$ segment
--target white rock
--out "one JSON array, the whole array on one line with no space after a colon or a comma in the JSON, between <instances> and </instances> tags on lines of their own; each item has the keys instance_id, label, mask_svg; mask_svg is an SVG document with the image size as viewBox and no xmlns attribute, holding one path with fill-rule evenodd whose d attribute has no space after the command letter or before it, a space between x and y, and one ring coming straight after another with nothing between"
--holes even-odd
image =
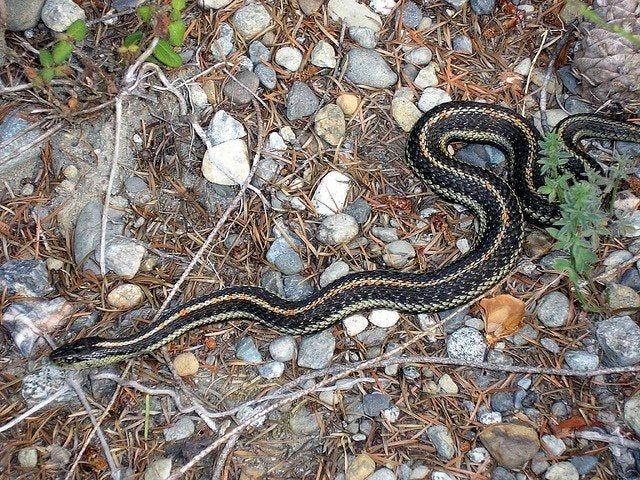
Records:
<instances>
[{"instance_id":1,"label":"white rock","mask_svg":"<svg viewBox=\"0 0 640 480\"><path fill-rule=\"evenodd\" d=\"M391 105L391 112L393 117L396 122L405 132L409 132L422 115L421 111L416 106L412 101L406 98L393 98Z\"/></svg>"},{"instance_id":2,"label":"white rock","mask_svg":"<svg viewBox=\"0 0 640 480\"><path fill-rule=\"evenodd\" d=\"M208 107L209 103L207 95L202 86L198 83L192 83L187 85L189 96L191 102L197 111L201 111Z\"/></svg>"},{"instance_id":3,"label":"white rock","mask_svg":"<svg viewBox=\"0 0 640 480\"><path fill-rule=\"evenodd\" d=\"M530 58L526 57L524 59L520 61L516 67L514 67L514 72L519 74L525 77L528 75L532 65L532 61Z\"/></svg>"},{"instance_id":4,"label":"white rock","mask_svg":"<svg viewBox=\"0 0 640 480\"><path fill-rule=\"evenodd\" d=\"M329 0L327 8L331 18L335 21L343 21L349 27L366 27L376 32L380 31L382 25L382 21L380 17L364 4L359 3L355 0Z\"/></svg>"},{"instance_id":5,"label":"white rock","mask_svg":"<svg viewBox=\"0 0 640 480\"><path fill-rule=\"evenodd\" d=\"M418 106L421 111L426 112L430 110L436 106L446 102L450 102L452 100L449 94L443 90L438 88L432 87L428 87L424 89L424 90L418 102Z\"/></svg>"},{"instance_id":6,"label":"white rock","mask_svg":"<svg viewBox=\"0 0 640 480\"><path fill-rule=\"evenodd\" d=\"M246 131L243 125L224 110L218 110L214 115L207 129L207 135L214 146L228 141L238 139L246 136Z\"/></svg>"},{"instance_id":7,"label":"white rock","mask_svg":"<svg viewBox=\"0 0 640 480\"><path fill-rule=\"evenodd\" d=\"M282 136L277 132L273 132L269 134L269 135L265 149L266 151L273 152L281 152L286 150L287 148L286 144Z\"/></svg>"},{"instance_id":8,"label":"white rock","mask_svg":"<svg viewBox=\"0 0 640 480\"><path fill-rule=\"evenodd\" d=\"M373 10L378 13L382 15L388 15L395 8L396 4L395 0L371 0L370 5Z\"/></svg>"},{"instance_id":9,"label":"white rock","mask_svg":"<svg viewBox=\"0 0 640 480\"><path fill-rule=\"evenodd\" d=\"M198 4L201 8L208 9L220 9L225 7L230 4L234 0L198 0Z\"/></svg>"},{"instance_id":10,"label":"white rock","mask_svg":"<svg viewBox=\"0 0 640 480\"><path fill-rule=\"evenodd\" d=\"M135 284L130 284L126 283L120 285L115 288L108 294L107 299L109 304L118 309L124 310L132 308L140 304L144 299L144 293L141 287Z\"/></svg>"},{"instance_id":11,"label":"white rock","mask_svg":"<svg viewBox=\"0 0 640 480\"><path fill-rule=\"evenodd\" d=\"M313 49L311 53L311 62L312 64L321 68L333 68L337 65L336 54L334 48L327 41L321 40L316 45Z\"/></svg>"},{"instance_id":12,"label":"white rock","mask_svg":"<svg viewBox=\"0 0 640 480\"><path fill-rule=\"evenodd\" d=\"M331 171L324 176L320 181L312 197L312 203L319 215L331 215L341 211L344 207L351 182L351 178L343 173L335 171Z\"/></svg>"},{"instance_id":13,"label":"white rock","mask_svg":"<svg viewBox=\"0 0 640 480\"><path fill-rule=\"evenodd\" d=\"M436 86L438 83L438 79L436 75L436 67L434 63L430 63L425 67L421 69L418 75L414 81L414 83L418 88L423 89Z\"/></svg>"},{"instance_id":14,"label":"white rock","mask_svg":"<svg viewBox=\"0 0 640 480\"><path fill-rule=\"evenodd\" d=\"M348 317L343 320L343 324L347 334L352 337L357 335L366 329L369 323L366 317L362 315L357 314Z\"/></svg>"},{"instance_id":15,"label":"white rock","mask_svg":"<svg viewBox=\"0 0 640 480\"><path fill-rule=\"evenodd\" d=\"M85 19L86 15L83 9L71 0L47 0L42 7L41 18L47 27L56 32L63 32L76 20Z\"/></svg>"},{"instance_id":16,"label":"white rock","mask_svg":"<svg viewBox=\"0 0 640 480\"><path fill-rule=\"evenodd\" d=\"M213 148L205 153L202 164L202 170L204 177L209 181L221 185L232 185L241 184L248 176L250 169L250 164L248 150L246 142L241 139L234 139L214 146Z\"/></svg>"},{"instance_id":17,"label":"white rock","mask_svg":"<svg viewBox=\"0 0 640 480\"><path fill-rule=\"evenodd\" d=\"M400 317L399 313L395 310L377 309L378 310L373 310L369 316L369 321L374 325L380 328L389 328L397 323Z\"/></svg>"},{"instance_id":18,"label":"white rock","mask_svg":"<svg viewBox=\"0 0 640 480\"><path fill-rule=\"evenodd\" d=\"M286 46L277 50L275 57L275 62L279 65L283 67L292 72L294 72L298 70L302 62L303 57L301 52L293 47Z\"/></svg>"}]
</instances>

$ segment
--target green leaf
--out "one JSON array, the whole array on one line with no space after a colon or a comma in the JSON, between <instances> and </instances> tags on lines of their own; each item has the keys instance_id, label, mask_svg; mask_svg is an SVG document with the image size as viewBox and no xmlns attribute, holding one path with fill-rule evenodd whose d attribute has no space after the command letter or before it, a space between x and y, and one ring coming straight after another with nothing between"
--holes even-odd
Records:
<instances>
[{"instance_id":1,"label":"green leaf","mask_svg":"<svg viewBox=\"0 0 640 480\"><path fill-rule=\"evenodd\" d=\"M172 49L171 45L168 41L164 39L160 39L156 47L153 52L153 54L159 62L171 68L176 68L181 66L183 62L181 57Z\"/></svg>"},{"instance_id":2,"label":"green leaf","mask_svg":"<svg viewBox=\"0 0 640 480\"><path fill-rule=\"evenodd\" d=\"M153 7L144 5L137 8L137 13L142 22L147 23L151 20L153 13Z\"/></svg>"},{"instance_id":3,"label":"green leaf","mask_svg":"<svg viewBox=\"0 0 640 480\"><path fill-rule=\"evenodd\" d=\"M186 8L186 0L171 0L171 8L177 11L180 12Z\"/></svg>"},{"instance_id":4,"label":"green leaf","mask_svg":"<svg viewBox=\"0 0 640 480\"><path fill-rule=\"evenodd\" d=\"M67 61L70 57L74 47L70 42L64 41L59 41L53 48L52 57L55 65L60 65Z\"/></svg>"},{"instance_id":5,"label":"green leaf","mask_svg":"<svg viewBox=\"0 0 640 480\"><path fill-rule=\"evenodd\" d=\"M78 19L71 24L66 31L66 34L75 40L79 42L85 38L87 31L87 26L84 20Z\"/></svg>"},{"instance_id":6,"label":"green leaf","mask_svg":"<svg viewBox=\"0 0 640 480\"><path fill-rule=\"evenodd\" d=\"M168 38L170 43L175 46L181 46L186 32L186 27L185 23L181 20L177 20L169 23L168 28Z\"/></svg>"},{"instance_id":7,"label":"green leaf","mask_svg":"<svg viewBox=\"0 0 640 480\"><path fill-rule=\"evenodd\" d=\"M123 46L128 47L139 44L143 37L143 33L139 31L135 31L135 32L126 36L123 42Z\"/></svg>"},{"instance_id":8,"label":"green leaf","mask_svg":"<svg viewBox=\"0 0 640 480\"><path fill-rule=\"evenodd\" d=\"M54 61L53 62L53 57L51 53L48 49L43 49L39 51L39 59L40 63L43 67L48 68L53 67Z\"/></svg>"},{"instance_id":9,"label":"green leaf","mask_svg":"<svg viewBox=\"0 0 640 480\"><path fill-rule=\"evenodd\" d=\"M48 67L41 70L40 75L40 76L42 80L45 84L49 84L53 79L55 76L55 72L53 68L49 67Z\"/></svg>"}]
</instances>

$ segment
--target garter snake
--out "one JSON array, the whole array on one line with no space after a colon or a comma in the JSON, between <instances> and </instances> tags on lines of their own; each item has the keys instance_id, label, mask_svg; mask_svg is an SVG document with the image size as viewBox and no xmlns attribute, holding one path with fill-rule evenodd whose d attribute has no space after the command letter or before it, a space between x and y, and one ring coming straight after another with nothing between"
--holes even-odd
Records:
<instances>
[{"instance_id":1,"label":"garter snake","mask_svg":"<svg viewBox=\"0 0 640 480\"><path fill-rule=\"evenodd\" d=\"M406 160L421 181L445 199L466 206L477 216L478 228L473 247L467 254L438 270L416 273L386 270L361 271L346 275L301 301L287 301L255 285L229 287L192 300L169 311L131 336L115 339L92 337L78 339L53 351L50 356L54 362L76 368L96 366L119 361L153 351L191 330L209 324L235 319L256 321L281 332L292 334L305 334L319 331L358 311L381 308L411 313L444 311L463 304L486 292L511 271L523 245L525 219L537 225L549 225L559 216L558 208L537 192L543 180L538 161L540 135L528 120L509 109L493 105L469 102L450 102L434 108L422 116L410 133L406 148ZM585 113L565 118L556 128L559 138L576 157L566 168L579 177L586 162L596 169L598 164L580 150L578 144L584 138L600 138L640 142L640 126ZM456 160L448 148L454 141L490 144L502 150L507 160L507 178L503 179L485 169Z\"/></svg>"}]
</instances>

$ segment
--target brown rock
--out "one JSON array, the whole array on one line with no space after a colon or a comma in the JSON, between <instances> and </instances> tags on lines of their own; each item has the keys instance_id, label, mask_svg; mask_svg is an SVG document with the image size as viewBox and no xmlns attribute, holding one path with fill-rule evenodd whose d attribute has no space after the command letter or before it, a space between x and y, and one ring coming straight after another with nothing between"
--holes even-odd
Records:
<instances>
[{"instance_id":1,"label":"brown rock","mask_svg":"<svg viewBox=\"0 0 640 480\"><path fill-rule=\"evenodd\" d=\"M513 424L497 424L489 427L480 433L480 440L497 462L504 467L510 469L520 468L535 455L540 448L540 444L537 433L534 429L523 425Z\"/></svg>"}]
</instances>

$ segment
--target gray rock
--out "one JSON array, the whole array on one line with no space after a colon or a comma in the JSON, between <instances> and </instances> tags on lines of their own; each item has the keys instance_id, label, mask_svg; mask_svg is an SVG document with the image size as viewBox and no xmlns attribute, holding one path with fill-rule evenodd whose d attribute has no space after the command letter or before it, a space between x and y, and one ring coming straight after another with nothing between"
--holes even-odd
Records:
<instances>
[{"instance_id":1,"label":"gray rock","mask_svg":"<svg viewBox=\"0 0 640 480\"><path fill-rule=\"evenodd\" d=\"M28 297L38 297L45 296L55 290L49 283L48 273L45 262L41 260L30 259L32 260L10 260L0 265L0 291L5 291L11 295L16 295Z\"/></svg>"},{"instance_id":2,"label":"gray rock","mask_svg":"<svg viewBox=\"0 0 640 480\"><path fill-rule=\"evenodd\" d=\"M598 457L590 455L578 455L571 458L570 457L570 461L576 469L580 476L586 475L592 471L598 463Z\"/></svg>"},{"instance_id":3,"label":"gray rock","mask_svg":"<svg viewBox=\"0 0 640 480\"><path fill-rule=\"evenodd\" d=\"M263 64L259 64L254 67L254 72L257 76L261 84L267 89L272 90L276 87L277 78L276 73L272 68Z\"/></svg>"},{"instance_id":4,"label":"gray rock","mask_svg":"<svg viewBox=\"0 0 640 480\"><path fill-rule=\"evenodd\" d=\"M10 31L24 31L32 28L36 26L40 18L40 13L45 0L5 0L7 16L7 29Z\"/></svg>"},{"instance_id":5,"label":"gray rock","mask_svg":"<svg viewBox=\"0 0 640 480\"><path fill-rule=\"evenodd\" d=\"M279 362L286 362L292 360L295 354L296 348L296 342L292 335L287 335L278 338L272 341L269 346L269 351L272 358Z\"/></svg>"},{"instance_id":6,"label":"gray rock","mask_svg":"<svg viewBox=\"0 0 640 480\"><path fill-rule=\"evenodd\" d=\"M473 46L471 40L468 36L464 35L456 35L452 41L452 45L454 50L461 53L472 54L473 52Z\"/></svg>"},{"instance_id":7,"label":"gray rock","mask_svg":"<svg viewBox=\"0 0 640 480\"><path fill-rule=\"evenodd\" d=\"M300 435L311 435L316 434L320 431L320 426L318 423L318 417L315 412L308 410L305 405L295 409L289 420L290 427L293 433Z\"/></svg>"},{"instance_id":8,"label":"gray rock","mask_svg":"<svg viewBox=\"0 0 640 480\"><path fill-rule=\"evenodd\" d=\"M147 183L143 179L133 176L126 179L125 184L125 192L127 196L133 204L140 205L150 202L152 198L151 192Z\"/></svg>"},{"instance_id":9,"label":"gray rock","mask_svg":"<svg viewBox=\"0 0 640 480\"><path fill-rule=\"evenodd\" d=\"M537 317L546 327L553 328L561 327L565 326L568 318L570 301L562 292L555 291L544 296L541 300L537 308Z\"/></svg>"},{"instance_id":10,"label":"gray rock","mask_svg":"<svg viewBox=\"0 0 640 480\"><path fill-rule=\"evenodd\" d=\"M405 62L420 66L429 64L433 58L433 54L431 50L427 47L420 47L411 50L405 54L404 58Z\"/></svg>"},{"instance_id":11,"label":"gray rock","mask_svg":"<svg viewBox=\"0 0 640 480\"><path fill-rule=\"evenodd\" d=\"M337 65L336 54L334 49L332 45L328 42L324 40L320 40L313 49L311 53L311 62L312 64L321 68L333 68Z\"/></svg>"},{"instance_id":12,"label":"gray rock","mask_svg":"<svg viewBox=\"0 0 640 480\"><path fill-rule=\"evenodd\" d=\"M452 358L481 362L484 358L487 348L483 335L478 330L468 327L464 327L457 330L448 336L446 344L448 356Z\"/></svg>"},{"instance_id":13,"label":"gray rock","mask_svg":"<svg viewBox=\"0 0 640 480\"><path fill-rule=\"evenodd\" d=\"M189 437L193 435L195 431L195 423L188 417L182 417L172 426L164 429L163 432L166 441L175 441L184 439Z\"/></svg>"},{"instance_id":14,"label":"gray rock","mask_svg":"<svg viewBox=\"0 0 640 480\"><path fill-rule=\"evenodd\" d=\"M448 93L441 89L434 87L428 87L424 89L424 90L418 102L418 106L421 111L426 112L430 110L436 106L451 101L451 98Z\"/></svg>"},{"instance_id":15,"label":"gray rock","mask_svg":"<svg viewBox=\"0 0 640 480\"><path fill-rule=\"evenodd\" d=\"M77 265L81 266L88 260L90 255L95 249L99 243L102 209L102 205L96 202L88 202L80 212L77 219L74 235L74 258Z\"/></svg>"},{"instance_id":16,"label":"gray rock","mask_svg":"<svg viewBox=\"0 0 640 480\"><path fill-rule=\"evenodd\" d=\"M342 261L338 260L327 267L320 276L319 281L320 287L324 287L349 273L349 267L347 263Z\"/></svg>"},{"instance_id":17,"label":"gray rock","mask_svg":"<svg viewBox=\"0 0 640 480\"><path fill-rule=\"evenodd\" d=\"M19 450L17 455L18 461L21 467L26 468L34 468L37 466L38 458L38 453L36 448L32 447L27 447Z\"/></svg>"},{"instance_id":18,"label":"gray rock","mask_svg":"<svg viewBox=\"0 0 640 480\"><path fill-rule=\"evenodd\" d=\"M210 48L214 59L219 62L225 60L227 56L233 52L234 48L234 32L232 27L227 22L221 22L219 28L219 35L217 39L213 41Z\"/></svg>"},{"instance_id":19,"label":"gray rock","mask_svg":"<svg viewBox=\"0 0 640 480\"><path fill-rule=\"evenodd\" d=\"M491 396L491 407L494 411L502 413L512 412L515 408L514 404L513 395L509 392L497 392Z\"/></svg>"},{"instance_id":20,"label":"gray rock","mask_svg":"<svg viewBox=\"0 0 640 480\"><path fill-rule=\"evenodd\" d=\"M640 291L640 273L636 267L633 267L626 270L622 277L620 281L621 284L631 288L637 292Z\"/></svg>"},{"instance_id":21,"label":"gray rock","mask_svg":"<svg viewBox=\"0 0 640 480\"><path fill-rule=\"evenodd\" d=\"M393 471L388 468L382 468L377 470L372 474L367 477L367 480L396 480L397 478Z\"/></svg>"},{"instance_id":22,"label":"gray rock","mask_svg":"<svg viewBox=\"0 0 640 480\"><path fill-rule=\"evenodd\" d=\"M234 104L241 105L251 102L259 85L259 79L255 72L247 70L243 70L235 75L235 79L231 79L223 86L223 92L228 99Z\"/></svg>"},{"instance_id":23,"label":"gray rock","mask_svg":"<svg viewBox=\"0 0 640 480\"><path fill-rule=\"evenodd\" d=\"M568 462L558 462L547 469L544 479L547 480L579 480L579 475L575 467L572 463Z\"/></svg>"},{"instance_id":24,"label":"gray rock","mask_svg":"<svg viewBox=\"0 0 640 480\"><path fill-rule=\"evenodd\" d=\"M365 27L359 27L355 26L353 27L349 27L348 31L351 38L359 45L365 48L372 49L376 46L378 39L376 32L369 28Z\"/></svg>"},{"instance_id":25,"label":"gray rock","mask_svg":"<svg viewBox=\"0 0 640 480\"><path fill-rule=\"evenodd\" d=\"M557 70L558 77L559 77L566 90L573 94L577 94L579 89L579 84L578 80L571 71L571 65L565 65ZM570 113L588 113L586 112L576 112L568 109ZM565 106L566 109L566 103Z\"/></svg>"},{"instance_id":26,"label":"gray rock","mask_svg":"<svg viewBox=\"0 0 640 480\"><path fill-rule=\"evenodd\" d=\"M299 0L298 3L302 12L306 15L311 15L319 10L323 4L325 0Z\"/></svg>"},{"instance_id":27,"label":"gray rock","mask_svg":"<svg viewBox=\"0 0 640 480\"><path fill-rule=\"evenodd\" d=\"M636 394L625 401L623 416L625 422L629 427L633 429L636 435L640 436L640 394Z\"/></svg>"},{"instance_id":28,"label":"gray rock","mask_svg":"<svg viewBox=\"0 0 640 480\"><path fill-rule=\"evenodd\" d=\"M562 419L568 417L571 412L571 409L568 404L564 401L559 401L554 403L551 407L551 413L556 417Z\"/></svg>"},{"instance_id":29,"label":"gray rock","mask_svg":"<svg viewBox=\"0 0 640 480\"><path fill-rule=\"evenodd\" d=\"M300 346L297 362L298 366L314 369L320 369L326 367L331 361L335 348L336 343L331 330L325 330L316 334L303 337Z\"/></svg>"},{"instance_id":30,"label":"gray rock","mask_svg":"<svg viewBox=\"0 0 640 480\"><path fill-rule=\"evenodd\" d=\"M234 0L198 0L198 5L205 9L220 9L225 7L230 4ZM135 3L141 3L141 0L134 0L133 2L135 7ZM132 0L127 0L130 1Z\"/></svg>"},{"instance_id":31,"label":"gray rock","mask_svg":"<svg viewBox=\"0 0 640 480\"><path fill-rule=\"evenodd\" d=\"M545 337L540 340L540 342L541 346L550 352L556 354L560 352L560 348L557 342L551 338Z\"/></svg>"},{"instance_id":32,"label":"gray rock","mask_svg":"<svg viewBox=\"0 0 640 480\"><path fill-rule=\"evenodd\" d=\"M61 369L54 365L46 365L32 374L25 376L22 381L21 395L22 395L29 407L49 398L59 390L66 386L66 376L75 374L73 372ZM75 404L79 403L74 390L70 389L56 400L52 405Z\"/></svg>"},{"instance_id":33,"label":"gray rock","mask_svg":"<svg viewBox=\"0 0 640 480\"><path fill-rule=\"evenodd\" d=\"M625 314L626 313L632 313L639 309L640 309L640 295L633 289L624 285L615 283L611 283L606 288L605 293L610 309L614 312Z\"/></svg>"},{"instance_id":34,"label":"gray rock","mask_svg":"<svg viewBox=\"0 0 640 480\"><path fill-rule=\"evenodd\" d=\"M530 467L534 474L538 475L538 476L545 472L549 468L550 464L547 460L547 457L543 450L539 452L531 459Z\"/></svg>"},{"instance_id":35,"label":"gray rock","mask_svg":"<svg viewBox=\"0 0 640 480\"><path fill-rule=\"evenodd\" d=\"M285 298L295 301L304 299L311 295L315 290L314 286L311 280L300 275L292 275L284 277L284 294Z\"/></svg>"},{"instance_id":36,"label":"gray rock","mask_svg":"<svg viewBox=\"0 0 640 480\"><path fill-rule=\"evenodd\" d=\"M364 198L360 197L347 206L344 210L344 214L345 213L352 216L356 221L360 225L364 224L368 220L371 213L371 208Z\"/></svg>"},{"instance_id":37,"label":"gray rock","mask_svg":"<svg viewBox=\"0 0 640 480\"><path fill-rule=\"evenodd\" d=\"M272 379L279 378L284 372L285 364L279 361L273 361L260 365L258 368L258 372L260 376L266 379Z\"/></svg>"},{"instance_id":38,"label":"gray rock","mask_svg":"<svg viewBox=\"0 0 640 480\"><path fill-rule=\"evenodd\" d=\"M392 404L392 400L390 396L386 394L378 392L374 392L363 396L363 410L365 414L371 417L377 417L384 410L388 409Z\"/></svg>"},{"instance_id":39,"label":"gray rock","mask_svg":"<svg viewBox=\"0 0 640 480\"><path fill-rule=\"evenodd\" d=\"M548 434L541 437L541 442L544 448L548 451L551 456L559 456L563 454L566 450L566 446L564 442L560 439L553 435Z\"/></svg>"},{"instance_id":40,"label":"gray rock","mask_svg":"<svg viewBox=\"0 0 640 480\"><path fill-rule=\"evenodd\" d=\"M510 337L510 339L515 345L522 346L526 345L537 339L539 333L531 325L525 324L522 328Z\"/></svg>"},{"instance_id":41,"label":"gray rock","mask_svg":"<svg viewBox=\"0 0 640 480\"><path fill-rule=\"evenodd\" d=\"M261 279L261 286L267 290L281 297L285 297L284 289L284 285L282 275L279 271L268 270L268 271L264 273Z\"/></svg>"},{"instance_id":42,"label":"gray rock","mask_svg":"<svg viewBox=\"0 0 640 480\"><path fill-rule=\"evenodd\" d=\"M105 265L107 269L124 278L129 279L133 277L138 271L141 265L143 257L146 251L145 247L134 240L121 236L115 236L107 242L105 249Z\"/></svg>"},{"instance_id":43,"label":"gray rock","mask_svg":"<svg viewBox=\"0 0 640 480\"><path fill-rule=\"evenodd\" d=\"M338 245L347 243L354 239L359 232L359 227L355 219L349 215L343 213L328 216L323 220L318 229L316 237L321 243L328 245Z\"/></svg>"},{"instance_id":44,"label":"gray rock","mask_svg":"<svg viewBox=\"0 0 640 480\"><path fill-rule=\"evenodd\" d=\"M397 240L385 246L385 252L383 255L383 261L389 266L393 268L400 268L406 265L416 254L414 247L408 242L404 240Z\"/></svg>"},{"instance_id":45,"label":"gray rock","mask_svg":"<svg viewBox=\"0 0 640 480\"><path fill-rule=\"evenodd\" d=\"M217 145L227 141L242 138L246 136L246 131L243 125L224 110L218 110L214 115L208 126L207 132L207 136L213 145Z\"/></svg>"},{"instance_id":46,"label":"gray rock","mask_svg":"<svg viewBox=\"0 0 640 480\"><path fill-rule=\"evenodd\" d=\"M50 461L55 465L59 467L63 467L67 465L70 461L71 457L71 452L66 448L62 447L58 445L52 445L48 448Z\"/></svg>"},{"instance_id":47,"label":"gray rock","mask_svg":"<svg viewBox=\"0 0 640 480\"><path fill-rule=\"evenodd\" d=\"M444 325L444 329L445 333L450 334L461 328L465 325L466 318L470 310L466 307L459 311L455 308L441 312L438 314L441 320L445 321Z\"/></svg>"},{"instance_id":48,"label":"gray rock","mask_svg":"<svg viewBox=\"0 0 640 480\"><path fill-rule=\"evenodd\" d=\"M446 0L448 4L449 4L452 6L457 9L461 9L463 5L467 4L467 0Z\"/></svg>"},{"instance_id":49,"label":"gray rock","mask_svg":"<svg viewBox=\"0 0 640 480\"><path fill-rule=\"evenodd\" d=\"M415 29L419 26L421 22L423 17L421 8L413 1L409 0L410 1L405 2L403 6L399 11L399 13L402 17L402 22L404 26L410 28Z\"/></svg>"},{"instance_id":50,"label":"gray rock","mask_svg":"<svg viewBox=\"0 0 640 480\"><path fill-rule=\"evenodd\" d=\"M302 271L304 267L304 264L299 254L289 244L286 238L282 237L278 237L270 247L265 258L270 262L280 271L286 275L293 275Z\"/></svg>"},{"instance_id":51,"label":"gray rock","mask_svg":"<svg viewBox=\"0 0 640 480\"><path fill-rule=\"evenodd\" d=\"M36 138L42 134L42 130L29 120L27 114L17 110L9 112L0 122L0 143L8 145L0 149L0 156L3 160L0 163L0 176L2 176L5 180L22 168L36 168L36 163L39 167L39 160L42 150L40 145L30 148L14 158L8 158L13 152L34 142ZM27 1L16 1L16 3L22 5L26 8L34 3ZM11 20L12 10L10 6L13 0L9 0L7 7L9 11L9 21ZM21 8L16 5L15 10L20 12Z\"/></svg>"},{"instance_id":52,"label":"gray rock","mask_svg":"<svg viewBox=\"0 0 640 480\"><path fill-rule=\"evenodd\" d=\"M477 14L482 15L489 15L493 12L495 8L496 0L471 0L470 2L472 10Z\"/></svg>"},{"instance_id":53,"label":"gray rock","mask_svg":"<svg viewBox=\"0 0 640 480\"><path fill-rule=\"evenodd\" d=\"M640 236L640 211L635 211L628 217L620 219L617 223L617 228L619 232L623 237L630 238L635 238Z\"/></svg>"},{"instance_id":54,"label":"gray rock","mask_svg":"<svg viewBox=\"0 0 640 480\"><path fill-rule=\"evenodd\" d=\"M393 227L375 227L375 226L371 228L371 233L378 238L384 242L393 242L398 240L398 236L397 229Z\"/></svg>"},{"instance_id":55,"label":"gray rock","mask_svg":"<svg viewBox=\"0 0 640 480\"><path fill-rule=\"evenodd\" d=\"M598 355L584 351L579 351L574 350L565 352L565 360L569 368L580 371L585 371L592 370L597 368L599 364L599 360Z\"/></svg>"},{"instance_id":56,"label":"gray rock","mask_svg":"<svg viewBox=\"0 0 640 480\"><path fill-rule=\"evenodd\" d=\"M287 95L286 102L286 115L289 120L292 121L306 117L314 114L318 108L320 104L318 97L313 92L305 83L299 81L295 81Z\"/></svg>"},{"instance_id":57,"label":"gray rock","mask_svg":"<svg viewBox=\"0 0 640 480\"><path fill-rule=\"evenodd\" d=\"M270 26L272 22L271 17L265 7L262 4L257 3L253 4L249 4L237 10L232 18L232 22L240 34L245 38L250 38L258 34Z\"/></svg>"},{"instance_id":58,"label":"gray rock","mask_svg":"<svg viewBox=\"0 0 640 480\"><path fill-rule=\"evenodd\" d=\"M86 15L83 9L71 0L46 0L41 11L41 18L47 27L56 32L64 32L71 24L77 20L85 19Z\"/></svg>"},{"instance_id":59,"label":"gray rock","mask_svg":"<svg viewBox=\"0 0 640 480\"><path fill-rule=\"evenodd\" d=\"M514 474L510 472L506 469L500 466L497 466L494 470L491 476L491 480L516 480L516 476Z\"/></svg>"},{"instance_id":60,"label":"gray rock","mask_svg":"<svg viewBox=\"0 0 640 480\"><path fill-rule=\"evenodd\" d=\"M592 106L584 101L578 97L570 96L565 100L564 107L570 114L574 114L591 113L594 111ZM560 70L562 70L563 66Z\"/></svg>"},{"instance_id":61,"label":"gray rock","mask_svg":"<svg viewBox=\"0 0 640 480\"><path fill-rule=\"evenodd\" d=\"M366 347L375 346L381 345L384 341L387 333L385 329L374 327L370 328L356 335L356 339Z\"/></svg>"},{"instance_id":62,"label":"gray rock","mask_svg":"<svg viewBox=\"0 0 640 480\"><path fill-rule=\"evenodd\" d=\"M396 83L398 78L396 73L392 71L387 63L379 53L373 50L356 47L349 51L345 56L344 62L346 63L345 75L351 81L356 84L377 88L386 88L391 86Z\"/></svg>"},{"instance_id":63,"label":"gray rock","mask_svg":"<svg viewBox=\"0 0 640 480\"><path fill-rule=\"evenodd\" d=\"M269 61L271 56L270 50L261 42L256 40L251 43L248 51L249 57L254 64L258 64Z\"/></svg>"},{"instance_id":64,"label":"gray rock","mask_svg":"<svg viewBox=\"0 0 640 480\"><path fill-rule=\"evenodd\" d=\"M604 352L606 363L610 365L621 366L630 366L640 363L640 328L636 322L629 316L615 317L604 320L598 323L596 333L598 341Z\"/></svg>"},{"instance_id":65,"label":"gray rock","mask_svg":"<svg viewBox=\"0 0 640 480\"><path fill-rule=\"evenodd\" d=\"M172 458L166 458L162 457L157 459L150 463L145 471L144 480L166 480L170 476L172 465Z\"/></svg>"},{"instance_id":66,"label":"gray rock","mask_svg":"<svg viewBox=\"0 0 640 480\"><path fill-rule=\"evenodd\" d=\"M436 449L438 456L442 459L447 461L452 459L456 454L455 444L452 436L448 429L443 425L435 425L427 428L427 436Z\"/></svg>"},{"instance_id":67,"label":"gray rock","mask_svg":"<svg viewBox=\"0 0 640 480\"><path fill-rule=\"evenodd\" d=\"M303 58L302 53L297 49L293 47L289 46L285 46L280 48L276 51L275 58L274 57L275 63L282 67L291 72L296 72L300 68Z\"/></svg>"},{"instance_id":68,"label":"gray rock","mask_svg":"<svg viewBox=\"0 0 640 480\"><path fill-rule=\"evenodd\" d=\"M314 130L318 136L331 145L336 146L341 142L345 135L346 123L344 112L337 104L327 104L316 113L314 119Z\"/></svg>"},{"instance_id":69,"label":"gray rock","mask_svg":"<svg viewBox=\"0 0 640 480\"><path fill-rule=\"evenodd\" d=\"M243 337L237 342L236 347L236 356L240 359L248 363L258 363L262 362L262 357L259 351L253 338L251 337Z\"/></svg>"}]
</instances>

